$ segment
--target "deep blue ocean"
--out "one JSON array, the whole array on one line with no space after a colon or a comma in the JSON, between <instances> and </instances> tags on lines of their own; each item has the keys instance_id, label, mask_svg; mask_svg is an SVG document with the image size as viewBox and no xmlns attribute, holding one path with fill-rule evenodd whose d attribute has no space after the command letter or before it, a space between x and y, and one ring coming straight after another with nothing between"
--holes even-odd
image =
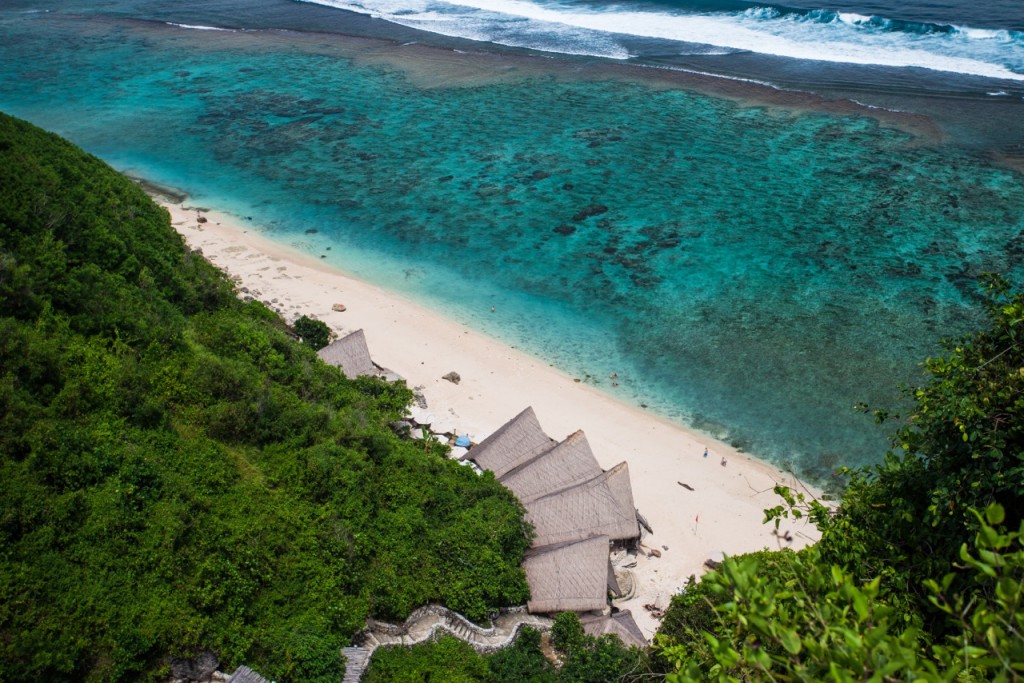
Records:
<instances>
[{"instance_id":1,"label":"deep blue ocean","mask_svg":"<svg viewBox=\"0 0 1024 683\"><path fill-rule=\"evenodd\" d=\"M437 308L614 394L820 481L836 466L879 462L886 449L886 432L853 406L898 407L900 385L920 381L919 361L939 351L939 338L964 333L982 322L977 277L1000 271L1024 286L1024 174L1024 89L1024 13L1018 0L834 3L804 7L733 0L634 2L490 0L214 0L197 4L165 0L9 0L0 7L0 109L59 133L123 170L188 191L196 203L228 209L280 241L301 247L350 272ZM696 73L721 76L722 94Z\"/></svg>"}]
</instances>

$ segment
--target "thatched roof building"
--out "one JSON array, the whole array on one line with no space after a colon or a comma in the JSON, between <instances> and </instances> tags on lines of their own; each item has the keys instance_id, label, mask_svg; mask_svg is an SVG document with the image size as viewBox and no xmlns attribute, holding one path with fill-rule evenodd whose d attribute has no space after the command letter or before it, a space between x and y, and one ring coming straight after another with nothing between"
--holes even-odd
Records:
<instances>
[{"instance_id":1,"label":"thatched roof building","mask_svg":"<svg viewBox=\"0 0 1024 683\"><path fill-rule=\"evenodd\" d=\"M463 458L475 461L480 468L492 471L498 479L518 466L533 459L538 455L552 448L556 443L542 431L532 407L528 407L468 452Z\"/></svg>"},{"instance_id":2,"label":"thatched roof building","mask_svg":"<svg viewBox=\"0 0 1024 683\"><path fill-rule=\"evenodd\" d=\"M317 352L321 359L328 364L341 368L346 377L353 379L363 375L375 376L378 372L372 361L363 330L359 329L321 349Z\"/></svg>"},{"instance_id":3,"label":"thatched roof building","mask_svg":"<svg viewBox=\"0 0 1024 683\"><path fill-rule=\"evenodd\" d=\"M527 512L526 519L534 526L536 533L534 548L584 539L594 535L603 534L614 540L633 539L639 537L639 527L634 506L627 463L623 462L603 474L575 487L547 495L524 504Z\"/></svg>"},{"instance_id":4,"label":"thatched roof building","mask_svg":"<svg viewBox=\"0 0 1024 683\"><path fill-rule=\"evenodd\" d=\"M625 646L647 647L647 642L641 630L633 618L629 610L622 610L609 616L599 615L585 615L580 617L585 633L596 637L609 633L617 634Z\"/></svg>"},{"instance_id":5,"label":"thatched roof building","mask_svg":"<svg viewBox=\"0 0 1024 683\"><path fill-rule=\"evenodd\" d=\"M499 481L513 492L524 505L541 497L585 483L601 475L602 471L583 432L577 431L549 450L499 477Z\"/></svg>"},{"instance_id":6,"label":"thatched roof building","mask_svg":"<svg viewBox=\"0 0 1024 683\"><path fill-rule=\"evenodd\" d=\"M531 598L527 606L531 613L602 610L607 606L607 573L609 540L608 536L596 536L584 540L528 550L523 566L531 590Z\"/></svg>"}]
</instances>

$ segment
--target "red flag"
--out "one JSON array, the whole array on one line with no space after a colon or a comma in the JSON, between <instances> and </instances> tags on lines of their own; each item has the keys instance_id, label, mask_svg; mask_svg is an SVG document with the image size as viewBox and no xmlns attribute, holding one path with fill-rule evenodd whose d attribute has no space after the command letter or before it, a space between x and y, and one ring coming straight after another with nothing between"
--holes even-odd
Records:
<instances>
[{"instance_id":1,"label":"red flag","mask_svg":"<svg viewBox=\"0 0 1024 683\"><path fill-rule=\"evenodd\" d=\"M699 523L699 513L695 518L695 524Z\"/></svg>"}]
</instances>

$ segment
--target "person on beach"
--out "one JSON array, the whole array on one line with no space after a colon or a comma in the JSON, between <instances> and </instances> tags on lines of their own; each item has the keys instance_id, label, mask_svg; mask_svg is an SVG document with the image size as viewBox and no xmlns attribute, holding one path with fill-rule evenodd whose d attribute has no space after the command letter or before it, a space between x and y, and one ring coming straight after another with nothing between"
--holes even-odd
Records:
<instances>
[{"instance_id":1,"label":"person on beach","mask_svg":"<svg viewBox=\"0 0 1024 683\"><path fill-rule=\"evenodd\" d=\"M709 454L708 448L706 447L705 447L703 455L704 458L707 458Z\"/></svg>"},{"instance_id":2,"label":"person on beach","mask_svg":"<svg viewBox=\"0 0 1024 683\"><path fill-rule=\"evenodd\" d=\"M720 463L721 465L721 466L725 467L727 465L727 461L725 457L723 456Z\"/></svg>"}]
</instances>

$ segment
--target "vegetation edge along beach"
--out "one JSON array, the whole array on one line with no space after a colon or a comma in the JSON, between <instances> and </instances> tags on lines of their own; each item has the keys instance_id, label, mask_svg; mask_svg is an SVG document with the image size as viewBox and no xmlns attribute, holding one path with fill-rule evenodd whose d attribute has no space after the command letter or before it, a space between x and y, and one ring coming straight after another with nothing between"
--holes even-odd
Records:
<instances>
[{"instance_id":1,"label":"vegetation edge along beach","mask_svg":"<svg viewBox=\"0 0 1024 683\"><path fill-rule=\"evenodd\" d=\"M428 601L439 601L475 619L527 598L520 562L530 537L517 502L497 482L444 459L444 447L399 440L387 427L412 399L405 386L367 379L349 381L290 337L286 323L258 302L239 302L230 281L182 243L160 210L134 184L67 142L5 115L0 120L0 324L2 495L0 577L0 678L7 680L166 680L170 659L214 651L226 669L245 663L275 680L338 680L344 665L339 650L371 615L396 620ZM1024 659L1024 552L1021 548L1021 395L1024 359L1018 340L1024 313L1024 298L998 277L986 281L990 325L929 362L909 415L892 417L894 450L875 471L851 472L839 507L825 508L789 489L768 516L785 526L797 515L813 519L823 539L809 549L732 557L673 600L655 647L645 658L597 658L603 651L564 617L554 639L565 665L554 671L529 635L514 662L517 680L616 680L654 673L672 680L819 680L827 675L887 680L1014 680ZM507 680L510 657L482 660L444 640L417 652L416 666L392 664L405 680Z\"/></svg>"}]
</instances>

